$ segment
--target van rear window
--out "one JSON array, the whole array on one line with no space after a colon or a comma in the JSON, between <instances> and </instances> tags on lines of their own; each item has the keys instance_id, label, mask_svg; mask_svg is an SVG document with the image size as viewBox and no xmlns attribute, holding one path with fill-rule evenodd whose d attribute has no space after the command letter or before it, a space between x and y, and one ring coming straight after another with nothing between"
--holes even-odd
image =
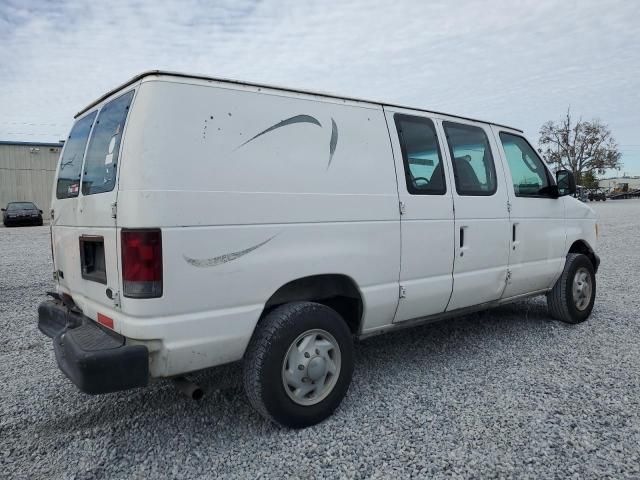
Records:
<instances>
[{"instance_id":1,"label":"van rear window","mask_svg":"<svg viewBox=\"0 0 640 480\"><path fill-rule=\"evenodd\" d=\"M86 156L82 184L82 195L88 195L106 192L113 190L115 183L120 143L127 115L133 96L133 90L104 105L100 111L89 144Z\"/></svg>"},{"instance_id":2,"label":"van rear window","mask_svg":"<svg viewBox=\"0 0 640 480\"><path fill-rule=\"evenodd\" d=\"M7 207L7 211L24 210L37 210L37 209L36 205L30 202L11 202L13 203L9 203Z\"/></svg>"},{"instance_id":3,"label":"van rear window","mask_svg":"<svg viewBox=\"0 0 640 480\"><path fill-rule=\"evenodd\" d=\"M74 197L78 196L79 192L83 158L88 138L97 112L95 111L77 121L73 127L67 140L61 160L56 187L56 198L61 199Z\"/></svg>"}]
</instances>

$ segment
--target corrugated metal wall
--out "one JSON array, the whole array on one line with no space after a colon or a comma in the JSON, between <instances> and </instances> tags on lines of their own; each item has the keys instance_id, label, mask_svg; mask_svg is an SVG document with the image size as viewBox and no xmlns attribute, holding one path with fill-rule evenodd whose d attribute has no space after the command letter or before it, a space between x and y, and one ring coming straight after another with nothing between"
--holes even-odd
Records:
<instances>
[{"instance_id":1,"label":"corrugated metal wall","mask_svg":"<svg viewBox=\"0 0 640 480\"><path fill-rule=\"evenodd\" d=\"M620 184L627 183L630 190L639 189L640 187L640 177L619 177L615 178L599 180L599 187L606 188L617 188Z\"/></svg>"},{"instance_id":2,"label":"corrugated metal wall","mask_svg":"<svg viewBox=\"0 0 640 480\"><path fill-rule=\"evenodd\" d=\"M4 208L9 201L33 201L43 212L43 218L48 221L49 215L52 191L56 168L61 149L61 147L38 145L14 145L0 144L0 205Z\"/></svg>"}]
</instances>

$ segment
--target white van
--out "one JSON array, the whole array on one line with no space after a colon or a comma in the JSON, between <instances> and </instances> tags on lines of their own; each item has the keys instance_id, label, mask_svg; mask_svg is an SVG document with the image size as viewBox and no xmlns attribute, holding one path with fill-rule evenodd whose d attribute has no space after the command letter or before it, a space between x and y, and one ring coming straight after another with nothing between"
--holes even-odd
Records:
<instances>
[{"instance_id":1,"label":"white van","mask_svg":"<svg viewBox=\"0 0 640 480\"><path fill-rule=\"evenodd\" d=\"M53 194L51 234L56 291L39 308L39 330L52 337L59 367L84 392L97 394L144 386L153 378L172 377L239 360L244 361L244 384L251 403L262 415L282 425L300 427L317 423L332 413L346 393L353 373L353 340L487 308L533 295L547 295L550 316L574 324L589 317L594 303L599 257L594 253L598 228L593 210L568 195L576 190L571 173L558 171L557 181L518 129L437 112L351 98L155 70L139 75L80 111L62 152Z\"/></svg>"}]
</instances>

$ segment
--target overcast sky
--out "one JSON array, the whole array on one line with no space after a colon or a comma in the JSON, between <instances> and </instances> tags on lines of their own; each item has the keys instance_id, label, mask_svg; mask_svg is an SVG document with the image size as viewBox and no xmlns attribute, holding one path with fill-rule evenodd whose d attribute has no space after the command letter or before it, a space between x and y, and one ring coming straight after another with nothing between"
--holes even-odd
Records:
<instances>
[{"instance_id":1,"label":"overcast sky","mask_svg":"<svg viewBox=\"0 0 640 480\"><path fill-rule=\"evenodd\" d=\"M145 69L166 69L313 89L422 107L495 121L523 128L530 139L537 145L539 126L547 120L559 120L568 107L586 119L598 117L609 124L623 153L624 173L640 175L640 0L553 1L549 0L499 1L330 1L197 1L167 2L155 0L64 1L0 0L0 140L55 141L66 137L76 112L106 91Z\"/></svg>"}]
</instances>

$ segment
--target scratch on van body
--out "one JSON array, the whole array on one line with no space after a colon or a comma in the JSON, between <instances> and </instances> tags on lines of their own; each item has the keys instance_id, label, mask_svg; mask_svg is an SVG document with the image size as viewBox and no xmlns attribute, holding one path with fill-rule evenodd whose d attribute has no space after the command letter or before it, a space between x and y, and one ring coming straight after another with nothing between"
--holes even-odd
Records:
<instances>
[{"instance_id":1,"label":"scratch on van body","mask_svg":"<svg viewBox=\"0 0 640 480\"><path fill-rule=\"evenodd\" d=\"M277 235L275 235L258 244L243 250L222 255L216 257L201 259L196 259L183 255L184 260L193 266L203 268L217 266L237 259L255 250L264 245L274 238Z\"/></svg>"},{"instance_id":2,"label":"scratch on van body","mask_svg":"<svg viewBox=\"0 0 640 480\"><path fill-rule=\"evenodd\" d=\"M330 166L337 146L338 136L338 128L336 123L333 118L331 118L332 126L332 131L330 141L330 154L329 163L328 161L327 170Z\"/></svg>"},{"instance_id":3,"label":"scratch on van body","mask_svg":"<svg viewBox=\"0 0 640 480\"><path fill-rule=\"evenodd\" d=\"M321 123L315 118L309 115L303 115L297 115L284 120L262 131L243 143L237 148L239 148L259 137L276 129L286 126L298 123L310 123L322 127Z\"/></svg>"},{"instance_id":4,"label":"scratch on van body","mask_svg":"<svg viewBox=\"0 0 640 480\"><path fill-rule=\"evenodd\" d=\"M257 134L237 147L236 150L240 148L259 137L276 129L286 126L298 123L310 123L322 127L321 123L314 117L304 114L300 114L281 121L277 123ZM330 167L337 145L338 139L338 128L335 120L331 117L332 128L329 147L330 153L327 169Z\"/></svg>"},{"instance_id":5,"label":"scratch on van body","mask_svg":"<svg viewBox=\"0 0 640 480\"><path fill-rule=\"evenodd\" d=\"M236 149L243 147L248 143L265 134L277 129L278 128L297 123L311 123L320 127L323 125L315 118L310 115L296 115L296 116L283 120L255 135L245 142L237 146ZM336 147L338 146L338 126L332 116L331 121L331 138L329 141L329 163L327 163L327 171L331 165L331 161L333 160L333 155L336 151Z\"/></svg>"}]
</instances>

